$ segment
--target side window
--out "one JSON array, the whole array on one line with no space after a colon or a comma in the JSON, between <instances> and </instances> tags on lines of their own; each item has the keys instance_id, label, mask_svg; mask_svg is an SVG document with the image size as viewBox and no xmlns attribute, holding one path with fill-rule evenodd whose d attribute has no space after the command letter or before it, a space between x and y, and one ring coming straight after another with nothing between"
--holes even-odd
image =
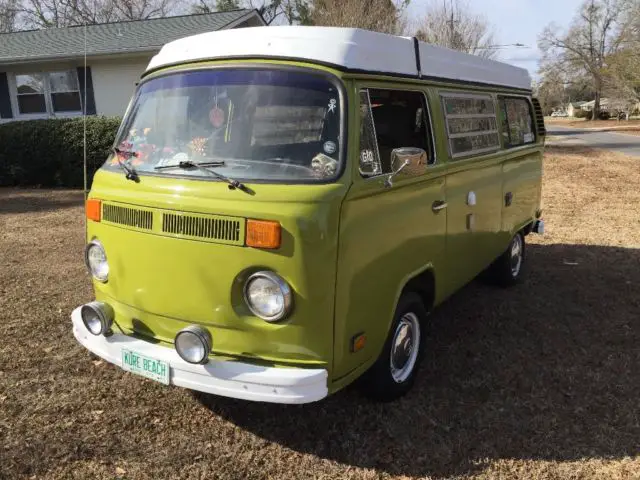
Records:
<instances>
[{"instance_id":1,"label":"side window","mask_svg":"<svg viewBox=\"0 0 640 480\"><path fill-rule=\"evenodd\" d=\"M369 95L368 90L360 90L360 162L359 167L361 175L366 177L378 175L382 173L374 124Z\"/></svg>"},{"instance_id":2,"label":"side window","mask_svg":"<svg viewBox=\"0 0 640 480\"><path fill-rule=\"evenodd\" d=\"M500 148L500 140L498 132L495 104L490 94L443 93L441 95L446 123L450 154L453 159L495 151Z\"/></svg>"},{"instance_id":3,"label":"side window","mask_svg":"<svg viewBox=\"0 0 640 480\"><path fill-rule=\"evenodd\" d=\"M429 165L435 162L435 157L431 147L428 112L425 96L422 92L393 90L371 89L361 91L361 111L360 170L363 177L391 173L391 153L395 148L410 147L420 148L427 152Z\"/></svg>"},{"instance_id":4,"label":"side window","mask_svg":"<svg viewBox=\"0 0 640 480\"><path fill-rule=\"evenodd\" d=\"M523 98L517 98L501 97L500 102L502 113L502 128L505 144L509 147L513 147L535 142L535 138L532 113L530 105L527 99Z\"/></svg>"}]
</instances>

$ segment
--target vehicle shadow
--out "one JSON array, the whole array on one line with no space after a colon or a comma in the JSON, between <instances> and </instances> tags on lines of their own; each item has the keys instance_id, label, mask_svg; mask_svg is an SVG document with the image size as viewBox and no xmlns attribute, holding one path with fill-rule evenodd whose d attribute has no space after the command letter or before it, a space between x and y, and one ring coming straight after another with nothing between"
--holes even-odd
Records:
<instances>
[{"instance_id":1,"label":"vehicle shadow","mask_svg":"<svg viewBox=\"0 0 640 480\"><path fill-rule=\"evenodd\" d=\"M605 128L597 130L597 131L601 132L614 133L630 134L627 132L633 132L634 130L638 130L640 127L637 126L626 128Z\"/></svg>"},{"instance_id":2,"label":"vehicle shadow","mask_svg":"<svg viewBox=\"0 0 640 480\"><path fill-rule=\"evenodd\" d=\"M394 475L425 476L448 476L474 473L488 460L509 459L537 459L553 461L569 461L584 458L618 458L639 453L640 446L639 403L640 387L640 249L558 244L528 246L528 276L513 289L503 290L473 282L433 312L426 348L427 355L414 388L405 398L390 404L376 404L362 397L355 388L349 388L321 402L297 407L245 402L197 394L197 398L214 413L256 435L296 451L354 466L375 469Z\"/></svg>"},{"instance_id":3,"label":"vehicle shadow","mask_svg":"<svg viewBox=\"0 0 640 480\"><path fill-rule=\"evenodd\" d=\"M548 127L547 130L547 135L558 136L571 136L586 133L585 130L581 129L561 130L556 130L552 128L554 127Z\"/></svg>"},{"instance_id":4,"label":"vehicle shadow","mask_svg":"<svg viewBox=\"0 0 640 480\"><path fill-rule=\"evenodd\" d=\"M588 159L595 158L602 154L602 150L617 150L634 157L636 151L640 151L640 136L635 143L622 142L618 143L597 143L563 144L553 143L545 145L545 153L561 155L565 154L574 155L578 155ZM622 152L622 150L630 150L630 152Z\"/></svg>"},{"instance_id":5,"label":"vehicle shadow","mask_svg":"<svg viewBox=\"0 0 640 480\"><path fill-rule=\"evenodd\" d=\"M0 188L0 215L5 214L17 214L33 212L44 212L58 210L73 207L83 206L83 190L56 190L48 189L44 190L30 189Z\"/></svg>"},{"instance_id":6,"label":"vehicle shadow","mask_svg":"<svg viewBox=\"0 0 640 480\"><path fill-rule=\"evenodd\" d=\"M637 140L628 141L612 142L593 142L588 144L588 146L594 148L604 150L612 150L616 151L625 150L637 151L640 147L640 136ZM633 155L633 153L630 154Z\"/></svg>"}]
</instances>

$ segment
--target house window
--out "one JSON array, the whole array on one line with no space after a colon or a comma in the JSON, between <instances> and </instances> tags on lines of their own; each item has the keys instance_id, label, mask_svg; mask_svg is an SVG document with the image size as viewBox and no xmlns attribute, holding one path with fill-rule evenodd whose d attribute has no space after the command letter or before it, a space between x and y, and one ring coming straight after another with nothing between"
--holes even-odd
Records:
<instances>
[{"instance_id":1,"label":"house window","mask_svg":"<svg viewBox=\"0 0 640 480\"><path fill-rule=\"evenodd\" d=\"M502 132L505 142L508 147L513 147L527 144L535 142L535 136L533 128L533 118L530 104L526 98L518 98L500 97L500 103L502 111Z\"/></svg>"},{"instance_id":2,"label":"house window","mask_svg":"<svg viewBox=\"0 0 640 480\"><path fill-rule=\"evenodd\" d=\"M436 160L431 145L428 111L425 97L422 92L412 91L372 89L360 91L361 112L360 139L360 171L363 176L373 176L392 172L391 155L395 148L412 147L419 148L427 152L428 161L431 165Z\"/></svg>"},{"instance_id":3,"label":"house window","mask_svg":"<svg viewBox=\"0 0 640 480\"><path fill-rule=\"evenodd\" d=\"M35 114L47 112L46 99L44 80L44 76L39 74L16 75L16 86L18 107L21 114Z\"/></svg>"},{"instance_id":4,"label":"house window","mask_svg":"<svg viewBox=\"0 0 640 480\"><path fill-rule=\"evenodd\" d=\"M488 95L446 93L441 95L444 109L450 153L453 159L471 155L496 151L500 148L500 141L498 133L495 105L492 97Z\"/></svg>"},{"instance_id":5,"label":"house window","mask_svg":"<svg viewBox=\"0 0 640 480\"><path fill-rule=\"evenodd\" d=\"M15 74L16 96L16 103L20 115L54 115L58 113L80 113L82 109L78 79L75 70L42 73L20 74Z\"/></svg>"},{"instance_id":6,"label":"house window","mask_svg":"<svg viewBox=\"0 0 640 480\"><path fill-rule=\"evenodd\" d=\"M80 94L77 75L75 71L62 71L60 72L52 72L48 74L51 94L51 99L52 107L54 112L78 112L82 110L80 98Z\"/></svg>"}]
</instances>

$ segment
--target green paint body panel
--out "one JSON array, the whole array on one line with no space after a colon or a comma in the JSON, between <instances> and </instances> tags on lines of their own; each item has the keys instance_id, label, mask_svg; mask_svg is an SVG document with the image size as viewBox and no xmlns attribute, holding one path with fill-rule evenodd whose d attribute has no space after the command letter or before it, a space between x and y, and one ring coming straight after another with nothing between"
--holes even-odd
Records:
<instances>
[{"instance_id":1,"label":"green paint body panel","mask_svg":"<svg viewBox=\"0 0 640 480\"><path fill-rule=\"evenodd\" d=\"M540 204L543 138L532 145L456 161L450 160L439 92L460 90L509 94L508 91L360 74L347 74L324 67L298 62L255 61L251 63L304 67L331 73L343 81L348 97L348 115L346 168L341 176L332 184L249 184L255 195L230 190L224 182L142 175L139 183L127 181L121 172L98 170L89 196L111 206L150 212L151 227L135 217L122 224L114 221L88 222L88 240L98 238L105 248L110 267L108 283L93 282L97 299L113 305L119 330L171 346L176 332L190 324L199 324L211 330L214 356L237 358L278 366L322 367L328 369L330 392L341 388L363 373L379 354L386 339L397 300L408 281L426 271L434 278L434 306L440 303L484 269L505 250L513 234L533 221ZM428 98L437 160L423 176L397 180L392 188L385 188L381 177L365 179L359 175L359 89L365 87L423 91ZM290 284L295 295L292 315L282 322L271 324L254 317L244 303L242 290L245 278L258 269L274 270ZM240 225L237 237L205 238L175 230L165 231L164 215L197 217L196 223L230 220ZM275 251L244 247L244 222L248 218L274 220L282 223L282 246ZM174 67L151 74L150 79L167 71L236 64L228 61ZM350 351L351 338L362 331L368 336L365 348L355 354ZM446 200L448 208L435 214L430 207L437 200ZM468 191L476 192L477 205L467 205ZM514 198L508 207L504 199L509 191ZM473 229L468 226L468 216L473 215Z\"/></svg>"},{"instance_id":2,"label":"green paint body panel","mask_svg":"<svg viewBox=\"0 0 640 480\"><path fill-rule=\"evenodd\" d=\"M262 250L195 239L167 236L158 232L159 224L155 217L151 232L104 222L90 224L88 237L101 239L110 265L109 281L104 284L96 282L97 298L114 304L115 312L129 312L115 317L119 327L171 343L178 330L190 324L200 324L211 329L216 353L259 358L265 361L328 364L332 354L333 322L333 299L340 206L347 188L340 184L308 186L252 185L257 195L250 196L238 191L230 191L224 183L157 177L143 177L139 184L127 181L122 174L100 170L96 176L91 196L107 201L162 210L232 217L267 219L280 221L283 231L281 248L275 251ZM270 324L252 316L244 303L242 295L243 280L258 268L272 270L286 278L295 292L295 312L285 323Z\"/></svg>"}]
</instances>

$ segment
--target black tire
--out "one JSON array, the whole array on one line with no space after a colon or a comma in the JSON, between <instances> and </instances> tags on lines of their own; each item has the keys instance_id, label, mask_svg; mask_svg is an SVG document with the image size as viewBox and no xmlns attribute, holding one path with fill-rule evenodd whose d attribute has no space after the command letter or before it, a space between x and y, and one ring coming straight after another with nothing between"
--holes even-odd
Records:
<instances>
[{"instance_id":1,"label":"black tire","mask_svg":"<svg viewBox=\"0 0 640 480\"><path fill-rule=\"evenodd\" d=\"M502 255L496 259L486 272L486 277L490 283L503 287L509 287L518 283L523 276L526 263L526 255L525 238L522 232L518 232L512 239L508 247ZM518 267L513 263L516 261L514 255L514 244L519 243L520 247L520 262Z\"/></svg>"},{"instance_id":2,"label":"black tire","mask_svg":"<svg viewBox=\"0 0 640 480\"><path fill-rule=\"evenodd\" d=\"M382 351L379 357L369 370L360 378L359 385L365 394L374 400L386 402L400 398L410 390L414 382L423 355L425 330L428 313L420 296L412 292L402 293L398 302L389 334ZM404 370L396 369L394 373L391 361L392 348L398 334L397 338L404 346L411 345L415 348L415 359L412 360L414 350L410 347L411 353L407 357L406 363L400 363L410 368L405 376L399 374ZM409 333L414 330L406 330L407 322L413 326L417 318L418 336L417 347L412 343L402 341L409 335L414 342L415 337ZM403 357L404 350L398 357ZM403 328L398 329L402 322Z\"/></svg>"}]
</instances>

